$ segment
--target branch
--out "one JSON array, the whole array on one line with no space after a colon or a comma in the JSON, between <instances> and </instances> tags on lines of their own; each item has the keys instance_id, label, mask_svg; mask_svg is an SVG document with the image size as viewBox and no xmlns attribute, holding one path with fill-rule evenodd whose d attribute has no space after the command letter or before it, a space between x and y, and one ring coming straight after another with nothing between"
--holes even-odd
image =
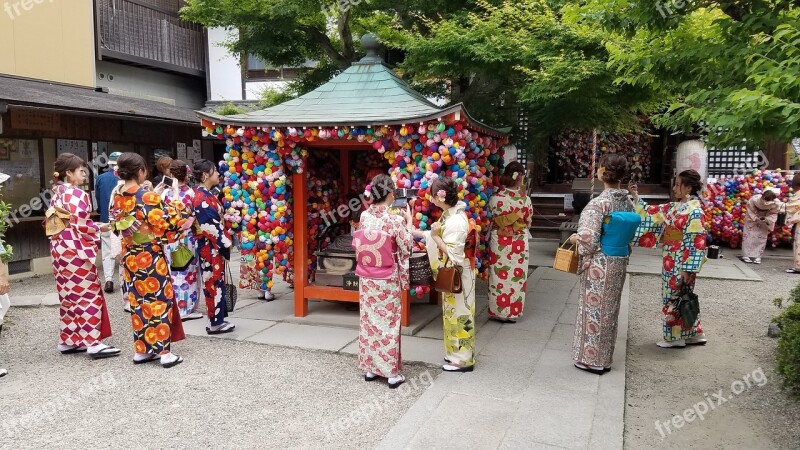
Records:
<instances>
[{"instance_id":1,"label":"branch","mask_svg":"<svg viewBox=\"0 0 800 450\"><path fill-rule=\"evenodd\" d=\"M346 69L351 65L352 61L341 54L339 52L333 45L329 37L315 28L310 26L302 26L298 28L305 33L314 42L319 44L324 53L342 69Z\"/></svg>"},{"instance_id":2,"label":"branch","mask_svg":"<svg viewBox=\"0 0 800 450\"><path fill-rule=\"evenodd\" d=\"M349 23L350 15L350 9L341 8L338 20L338 33L343 46L343 58L352 63L355 59L355 52L353 42L353 38Z\"/></svg>"}]
</instances>

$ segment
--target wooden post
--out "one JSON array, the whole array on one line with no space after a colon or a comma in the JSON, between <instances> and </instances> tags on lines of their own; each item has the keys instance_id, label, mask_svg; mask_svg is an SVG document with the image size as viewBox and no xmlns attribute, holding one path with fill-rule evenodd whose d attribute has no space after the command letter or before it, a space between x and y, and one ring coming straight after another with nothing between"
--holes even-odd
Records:
<instances>
[{"instance_id":1,"label":"wooden post","mask_svg":"<svg viewBox=\"0 0 800 450\"><path fill-rule=\"evenodd\" d=\"M294 315L299 318L308 315L308 301L305 295L305 290L308 285L308 278L307 247L308 243L307 210L307 182L306 177L308 160L304 159L302 165L303 173L294 173L292 177L294 220L294 298L295 302Z\"/></svg>"}]
</instances>

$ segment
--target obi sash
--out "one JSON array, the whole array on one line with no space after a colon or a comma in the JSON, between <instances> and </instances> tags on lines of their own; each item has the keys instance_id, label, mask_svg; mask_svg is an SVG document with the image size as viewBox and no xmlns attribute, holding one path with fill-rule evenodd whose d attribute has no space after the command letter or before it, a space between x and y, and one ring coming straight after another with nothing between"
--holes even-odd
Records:
<instances>
[{"instance_id":1,"label":"obi sash","mask_svg":"<svg viewBox=\"0 0 800 450\"><path fill-rule=\"evenodd\" d=\"M639 214L632 212L617 211L609 214L604 218L602 226L601 247L603 253L608 256L623 257L629 256L629 246L641 221Z\"/></svg>"},{"instance_id":2,"label":"obi sash","mask_svg":"<svg viewBox=\"0 0 800 450\"><path fill-rule=\"evenodd\" d=\"M527 224L522 219L522 214L518 212L514 212L497 216L493 218L494 223L498 228L498 234L503 235L511 234L507 232L509 226L514 234L523 231L527 228Z\"/></svg>"}]
</instances>

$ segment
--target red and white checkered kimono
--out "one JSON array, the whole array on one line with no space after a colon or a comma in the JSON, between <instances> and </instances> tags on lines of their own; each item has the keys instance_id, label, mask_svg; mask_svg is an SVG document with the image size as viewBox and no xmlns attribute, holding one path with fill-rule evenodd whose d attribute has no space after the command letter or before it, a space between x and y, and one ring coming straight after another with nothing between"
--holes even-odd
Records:
<instances>
[{"instance_id":1,"label":"red and white checkered kimono","mask_svg":"<svg viewBox=\"0 0 800 450\"><path fill-rule=\"evenodd\" d=\"M84 346L90 346L111 335L110 321L95 262L100 236L99 226L90 220L91 202L86 192L69 184L59 184L53 187L53 197L50 205L60 207L70 212L70 218L66 228L60 233L51 237L50 245L55 278L60 301L60 344Z\"/></svg>"}]
</instances>

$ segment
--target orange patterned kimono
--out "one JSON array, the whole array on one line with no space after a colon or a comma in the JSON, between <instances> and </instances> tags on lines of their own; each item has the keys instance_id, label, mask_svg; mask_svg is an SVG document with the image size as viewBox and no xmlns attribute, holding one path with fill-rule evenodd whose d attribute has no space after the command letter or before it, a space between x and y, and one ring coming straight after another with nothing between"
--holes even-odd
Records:
<instances>
[{"instance_id":1,"label":"orange patterned kimono","mask_svg":"<svg viewBox=\"0 0 800 450\"><path fill-rule=\"evenodd\" d=\"M135 186L115 195L112 200L111 217L113 228L121 233L124 289L132 311L131 318L134 335L134 347L136 353L162 354L169 353L171 342L182 340L184 335L171 281L169 267L164 253L166 244L175 240L181 225L191 213L178 198L165 205L157 194Z\"/></svg>"}]
</instances>

